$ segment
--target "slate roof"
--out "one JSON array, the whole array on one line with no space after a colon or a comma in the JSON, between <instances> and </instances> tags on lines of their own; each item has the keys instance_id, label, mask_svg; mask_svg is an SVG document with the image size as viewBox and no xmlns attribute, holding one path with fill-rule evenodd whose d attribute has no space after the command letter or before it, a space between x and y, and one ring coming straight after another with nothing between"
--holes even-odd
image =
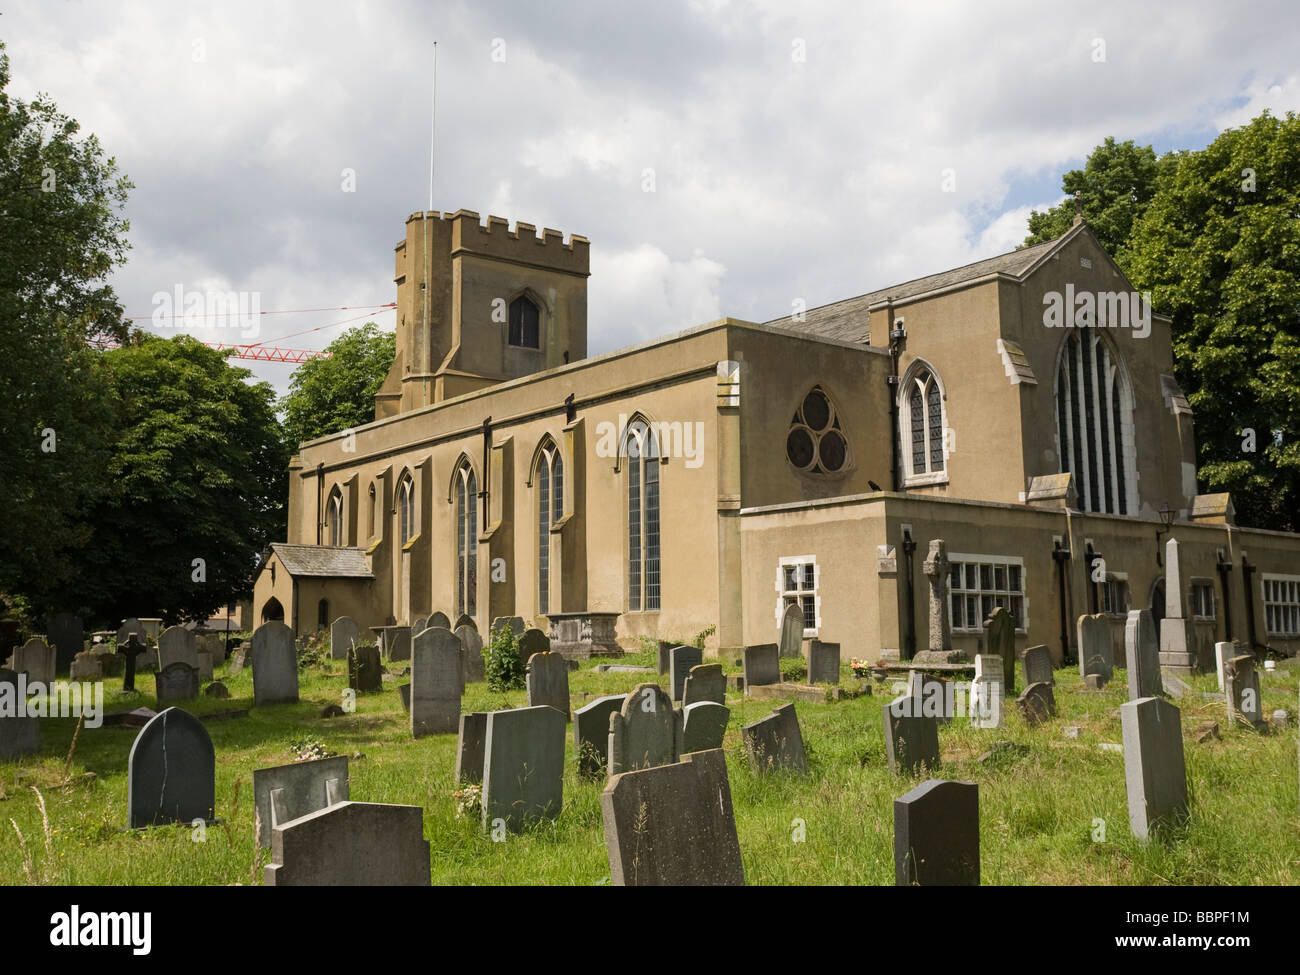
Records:
<instances>
[{"instance_id":1,"label":"slate roof","mask_svg":"<svg viewBox=\"0 0 1300 975\"><path fill-rule=\"evenodd\" d=\"M351 547L338 547L283 543L271 543L270 548L279 559L291 576L302 577L359 578L374 578L362 549Z\"/></svg>"},{"instance_id":2,"label":"slate roof","mask_svg":"<svg viewBox=\"0 0 1300 975\"><path fill-rule=\"evenodd\" d=\"M870 327L870 306L890 298L896 301L997 273L1020 277L1071 234L1060 238L983 260L961 267L923 277L806 311L804 322L793 321L789 316L767 322L768 325L809 332L827 338L843 341L865 343L869 341Z\"/></svg>"}]
</instances>

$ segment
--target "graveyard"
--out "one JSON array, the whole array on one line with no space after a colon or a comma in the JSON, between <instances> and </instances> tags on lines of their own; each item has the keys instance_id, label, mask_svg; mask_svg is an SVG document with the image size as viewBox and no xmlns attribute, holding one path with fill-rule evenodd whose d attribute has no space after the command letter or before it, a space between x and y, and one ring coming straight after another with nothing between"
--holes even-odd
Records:
<instances>
[{"instance_id":1,"label":"graveyard","mask_svg":"<svg viewBox=\"0 0 1300 975\"><path fill-rule=\"evenodd\" d=\"M1121 671L1099 690L1088 689L1076 668L1053 671L1055 711L1032 726L1008 698L1000 728L979 728L963 716L938 725L939 767L891 772L880 713L899 689L892 678L858 680L842 660L839 700L748 696L734 687L744 667L721 659L729 715L722 745L745 884L894 884L894 802L932 778L978 785L978 880L993 885L1292 884L1299 859L1295 730L1265 732L1230 720L1214 674L1189 675L1172 685L1169 705L1181 708L1189 816L1144 842L1130 829L1120 709L1130 695ZM220 663L213 672L230 694L177 702L206 728L215 758L214 816L200 828L188 822L128 830L128 759L140 728L117 725L78 729L74 719L43 719L39 752L0 764L0 815L8 834L0 847L0 875L6 882L72 885L261 884L272 853L256 843L255 772L336 755L346 759L346 783L336 783L356 811L373 802L420 808L432 884L609 884L612 871L601 820L605 774L582 777L570 723L566 725L560 813L493 835L473 808L458 814L457 733L422 728L416 737L399 691L409 660L388 661L378 692L357 694L355 711L321 716L348 688L348 663L326 656L300 667L297 702L257 703L253 668ZM600 698L654 683L666 702L674 675L658 673L658 653L648 649L610 661L587 661L568 673L568 703L575 713ZM747 729L779 709L794 708L807 770L754 762L744 745ZM499 692L474 679L464 685L461 712L523 713L530 701L527 690ZM1295 708L1300 670L1287 661L1262 675L1262 712ZM121 676L103 679L108 712L156 707L150 675L140 675L136 694L123 694ZM782 657L778 689L804 687L808 666L800 657ZM1016 661L1017 689L1024 688L1023 662ZM602 662L636 670L596 670Z\"/></svg>"}]
</instances>

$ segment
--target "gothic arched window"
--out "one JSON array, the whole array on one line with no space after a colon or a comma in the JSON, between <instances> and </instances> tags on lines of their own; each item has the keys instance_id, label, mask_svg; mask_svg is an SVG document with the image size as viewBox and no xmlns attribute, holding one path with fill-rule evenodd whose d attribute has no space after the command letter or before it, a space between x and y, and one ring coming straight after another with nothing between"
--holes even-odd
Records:
<instances>
[{"instance_id":1,"label":"gothic arched window","mask_svg":"<svg viewBox=\"0 0 1300 975\"><path fill-rule=\"evenodd\" d=\"M654 432L643 419L638 418L628 425L623 442L623 454L627 460L628 486L628 606L631 611L655 611L660 609L660 496L658 447Z\"/></svg>"},{"instance_id":2,"label":"gothic arched window","mask_svg":"<svg viewBox=\"0 0 1300 975\"><path fill-rule=\"evenodd\" d=\"M332 546L341 546L345 544L345 533L343 499L339 488L335 487L332 491L327 502L325 519L326 524L328 544Z\"/></svg>"},{"instance_id":3,"label":"gothic arched window","mask_svg":"<svg viewBox=\"0 0 1300 975\"><path fill-rule=\"evenodd\" d=\"M563 456L550 438L539 451L534 474L537 499L537 576L538 612L542 614L549 612L550 559L550 538L552 526L563 516Z\"/></svg>"},{"instance_id":4,"label":"gothic arched window","mask_svg":"<svg viewBox=\"0 0 1300 975\"><path fill-rule=\"evenodd\" d=\"M475 473L467 460L463 460L457 469L454 478L457 558L457 613L476 616L477 556L477 507L478 489Z\"/></svg>"},{"instance_id":5,"label":"gothic arched window","mask_svg":"<svg viewBox=\"0 0 1300 975\"><path fill-rule=\"evenodd\" d=\"M399 545L404 545L419 531L416 519L415 488L413 477L408 473L401 480L398 491L398 507L397 511L399 528L398 537Z\"/></svg>"},{"instance_id":6,"label":"gothic arched window","mask_svg":"<svg viewBox=\"0 0 1300 975\"><path fill-rule=\"evenodd\" d=\"M508 345L534 349L539 349L539 324L540 316L538 307L529 297L520 295L509 306Z\"/></svg>"},{"instance_id":7,"label":"gothic arched window","mask_svg":"<svg viewBox=\"0 0 1300 975\"><path fill-rule=\"evenodd\" d=\"M902 385L900 396L900 435L906 480L942 481L946 479L944 396L937 374L929 367L920 367L909 373Z\"/></svg>"},{"instance_id":8,"label":"gothic arched window","mask_svg":"<svg viewBox=\"0 0 1300 975\"><path fill-rule=\"evenodd\" d=\"M1127 515L1132 507L1128 479L1133 466L1131 456L1131 393L1109 343L1092 328L1074 328L1064 341L1057 373L1056 404L1061 471L1071 473L1081 510Z\"/></svg>"}]
</instances>

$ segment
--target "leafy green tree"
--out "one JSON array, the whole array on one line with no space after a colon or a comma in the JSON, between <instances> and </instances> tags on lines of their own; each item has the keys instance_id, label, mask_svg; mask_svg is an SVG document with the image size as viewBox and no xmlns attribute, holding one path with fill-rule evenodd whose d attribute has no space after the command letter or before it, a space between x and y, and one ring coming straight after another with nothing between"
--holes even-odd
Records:
<instances>
[{"instance_id":1,"label":"leafy green tree","mask_svg":"<svg viewBox=\"0 0 1300 975\"><path fill-rule=\"evenodd\" d=\"M225 356L184 335L170 340L148 336L100 356L115 433L112 456L103 474L105 493L86 519L91 538L77 556L82 569L73 588L94 615L106 620L155 612L170 620L206 614L249 591L256 555L282 534L285 516L288 454L274 410L274 392L268 383L248 383L249 371L229 365Z\"/></svg>"},{"instance_id":2,"label":"leafy green tree","mask_svg":"<svg viewBox=\"0 0 1300 975\"><path fill-rule=\"evenodd\" d=\"M88 341L125 339L128 329L121 307L105 281L111 270L125 259L127 223L119 214L131 185L93 137L79 138L79 124L61 113L45 95L27 103L8 94L9 61L0 42L0 404L0 498L5 506L0 528L0 590L18 593L34 584L57 585L75 572L75 549L88 538L88 525L78 523L78 514L95 501L109 456L111 427L101 402L103 391Z\"/></svg>"},{"instance_id":3,"label":"leafy green tree","mask_svg":"<svg viewBox=\"0 0 1300 975\"><path fill-rule=\"evenodd\" d=\"M1076 214L1076 196L1089 227L1112 256L1117 256L1129 238L1133 224L1145 209L1155 191L1159 172L1172 163L1170 156L1158 159L1151 146L1136 146L1132 140L1116 143L1113 137L1108 137L1089 156L1083 169L1070 170L1062 178L1062 189L1070 198L1045 211L1032 210L1029 219L1029 232L1022 247L1056 239L1070 230Z\"/></svg>"},{"instance_id":4,"label":"leafy green tree","mask_svg":"<svg viewBox=\"0 0 1300 975\"><path fill-rule=\"evenodd\" d=\"M284 416L285 440L294 451L305 441L374 421L374 396L383 382L395 358L395 334L380 331L373 321L362 326L351 329L328 346L329 356L310 360L302 364L291 377L289 392L279 404Z\"/></svg>"},{"instance_id":5,"label":"leafy green tree","mask_svg":"<svg viewBox=\"0 0 1300 975\"><path fill-rule=\"evenodd\" d=\"M1241 523L1281 530L1300 531L1300 117L1288 112L1284 120L1265 113L1246 126L1226 131L1203 150L1182 153L1176 166L1163 167L1158 187L1120 256L1137 288L1152 292L1154 307L1172 317L1176 374L1194 409L1202 490L1231 492ZM1281 445L1275 444L1273 431L1281 431Z\"/></svg>"}]
</instances>

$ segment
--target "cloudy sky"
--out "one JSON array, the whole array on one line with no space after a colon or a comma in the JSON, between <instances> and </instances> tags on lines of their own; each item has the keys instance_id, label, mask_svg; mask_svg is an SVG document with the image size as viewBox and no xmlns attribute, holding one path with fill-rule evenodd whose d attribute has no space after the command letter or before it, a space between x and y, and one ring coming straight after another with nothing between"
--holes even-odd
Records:
<instances>
[{"instance_id":1,"label":"cloudy sky","mask_svg":"<svg viewBox=\"0 0 1300 975\"><path fill-rule=\"evenodd\" d=\"M1262 111L1300 110L1300 7L1292 3L921 3L559 2L554 3L102 2L0 0L0 34L11 60L11 95L46 93L100 140L135 184L128 207L133 251L113 281L130 315L149 316L157 291L257 291L262 311L349 306L350 310L263 317L258 341L298 348L323 348L345 325L294 335L394 300L393 252L406 216L427 202L432 45L439 42L435 207L465 208L585 235L592 240L588 345L593 355L725 315L762 322L789 313L796 299L811 307L1010 250L1023 238L1028 211L1060 200L1060 178L1108 135L1168 149L1197 148ZM283 391L289 366L243 363ZM345 169L355 173L355 192L344 192Z\"/></svg>"}]
</instances>

